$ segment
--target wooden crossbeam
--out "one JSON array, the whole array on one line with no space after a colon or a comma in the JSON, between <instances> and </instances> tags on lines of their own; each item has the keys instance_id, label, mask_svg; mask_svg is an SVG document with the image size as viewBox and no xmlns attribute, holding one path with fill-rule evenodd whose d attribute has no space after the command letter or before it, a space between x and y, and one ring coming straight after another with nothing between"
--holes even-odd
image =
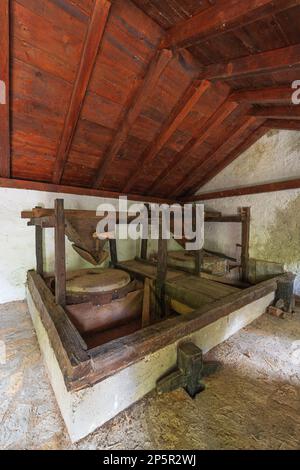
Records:
<instances>
[{"instance_id":1,"label":"wooden crossbeam","mask_svg":"<svg viewBox=\"0 0 300 470\"><path fill-rule=\"evenodd\" d=\"M9 59L10 29L9 0L1 0L0 5L0 26L1 30L0 37L0 176L8 178L11 176L10 142L10 109L9 90L10 86Z\"/></svg>"},{"instance_id":2,"label":"wooden crossbeam","mask_svg":"<svg viewBox=\"0 0 300 470\"><path fill-rule=\"evenodd\" d=\"M175 191L174 195L177 196L182 194L187 186L189 187L187 195L193 194L199 188L200 182L205 174L205 168L209 165L213 166L217 164L219 156L223 152L229 153L228 150L229 149L233 150L239 146L239 143L242 137L248 129L255 125L259 121L254 117L246 117L243 121L241 125L239 124L235 131L229 136L228 140L223 143L217 150L206 156L206 157L202 163L197 162L190 171L190 177L187 182L185 178Z\"/></svg>"},{"instance_id":3,"label":"wooden crossbeam","mask_svg":"<svg viewBox=\"0 0 300 470\"><path fill-rule=\"evenodd\" d=\"M249 103L250 104L292 104L292 95L294 91L291 86L283 86L281 87L272 87L256 89L236 91L231 94L230 97L233 101Z\"/></svg>"},{"instance_id":4,"label":"wooden crossbeam","mask_svg":"<svg viewBox=\"0 0 300 470\"><path fill-rule=\"evenodd\" d=\"M278 119L282 120L286 119L290 121L291 120L300 120L300 106L296 105L289 106L271 106L260 108L253 108L251 112L252 116L262 117L268 119Z\"/></svg>"},{"instance_id":5,"label":"wooden crossbeam","mask_svg":"<svg viewBox=\"0 0 300 470\"><path fill-rule=\"evenodd\" d=\"M144 105L154 91L157 84L163 72L171 60L173 56L172 52L168 50L162 50L156 54L149 67L146 75L132 101L125 115L123 120L112 141L112 144L108 152L98 170L93 187L100 188L106 175L108 168L113 161L120 149L127 139L130 130L141 112Z\"/></svg>"},{"instance_id":6,"label":"wooden crossbeam","mask_svg":"<svg viewBox=\"0 0 300 470\"><path fill-rule=\"evenodd\" d=\"M231 0L220 0L212 6L202 11L190 18L170 28L167 33L161 44L162 48L173 47L171 48L188 47L206 41L222 34L247 25L254 22L262 19L269 15L278 13L300 4L299 0L245 0L241 1Z\"/></svg>"},{"instance_id":7,"label":"wooden crossbeam","mask_svg":"<svg viewBox=\"0 0 300 470\"><path fill-rule=\"evenodd\" d=\"M291 190L300 188L300 177L295 179L262 184L251 186L247 186L236 188L229 189L221 191L215 191L187 197L183 199L183 202L190 202L203 201L223 198L230 197L236 197L245 195L260 194L279 191Z\"/></svg>"},{"instance_id":8,"label":"wooden crossbeam","mask_svg":"<svg viewBox=\"0 0 300 470\"><path fill-rule=\"evenodd\" d=\"M82 107L93 70L104 33L111 5L108 0L95 0L94 9L87 32L79 66L72 93L70 102L58 148L56 158L52 181L56 184L60 183L63 174L69 151L71 147L74 135Z\"/></svg>"},{"instance_id":9,"label":"wooden crossbeam","mask_svg":"<svg viewBox=\"0 0 300 470\"><path fill-rule=\"evenodd\" d=\"M161 186L165 180L169 177L170 173L176 171L184 162L189 160L190 156L200 147L210 134L212 132L220 126L220 124L240 105L232 101L225 101L208 119L207 121L198 128L194 129L194 136L172 160L168 166L156 179L149 190L149 194L154 194ZM184 178L185 181L186 174Z\"/></svg>"},{"instance_id":10,"label":"wooden crossbeam","mask_svg":"<svg viewBox=\"0 0 300 470\"><path fill-rule=\"evenodd\" d=\"M201 76L206 78L208 80L219 80L232 79L266 73L272 73L280 71L289 70L300 67L300 44L296 45L248 56L234 60L228 63L213 64L206 67L201 71Z\"/></svg>"},{"instance_id":11,"label":"wooden crossbeam","mask_svg":"<svg viewBox=\"0 0 300 470\"><path fill-rule=\"evenodd\" d=\"M231 152L225 159L220 162L210 171L209 171L199 183L199 188L203 186L213 179L216 175L222 171L231 163L253 145L262 137L269 131L264 122L262 125L247 137L244 142ZM191 196L191 199L195 196Z\"/></svg>"},{"instance_id":12,"label":"wooden crossbeam","mask_svg":"<svg viewBox=\"0 0 300 470\"><path fill-rule=\"evenodd\" d=\"M300 131L300 121L295 120L286 120L274 119L270 119L265 122L264 126L270 129L290 130L293 131Z\"/></svg>"},{"instance_id":13,"label":"wooden crossbeam","mask_svg":"<svg viewBox=\"0 0 300 470\"><path fill-rule=\"evenodd\" d=\"M142 156L136 171L131 177L123 189L124 192L130 191L139 177L147 172L151 163L155 158L163 147L168 141L203 95L213 87L211 83L205 80L201 81L196 80L187 90L174 109L166 123L163 126L159 134L154 141Z\"/></svg>"}]
</instances>

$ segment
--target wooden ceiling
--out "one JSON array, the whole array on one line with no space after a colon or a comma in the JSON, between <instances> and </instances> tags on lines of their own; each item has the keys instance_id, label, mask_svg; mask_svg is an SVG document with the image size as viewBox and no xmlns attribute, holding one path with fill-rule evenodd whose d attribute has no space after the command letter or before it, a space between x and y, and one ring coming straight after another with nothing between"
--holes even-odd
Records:
<instances>
[{"instance_id":1,"label":"wooden ceiling","mask_svg":"<svg viewBox=\"0 0 300 470\"><path fill-rule=\"evenodd\" d=\"M29 188L31 182L33 188L109 196L124 194L156 200L189 198L271 128L300 130L300 106L292 105L292 82L300 78L300 0L39 0L0 0L1 33L0 42L1 86L0 103L0 184Z\"/></svg>"}]
</instances>

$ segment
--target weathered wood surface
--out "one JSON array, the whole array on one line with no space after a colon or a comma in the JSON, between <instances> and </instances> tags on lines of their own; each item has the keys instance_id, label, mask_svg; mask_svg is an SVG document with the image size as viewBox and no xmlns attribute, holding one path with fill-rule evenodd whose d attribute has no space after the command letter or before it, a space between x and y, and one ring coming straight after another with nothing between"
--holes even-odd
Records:
<instances>
[{"instance_id":1,"label":"weathered wood surface","mask_svg":"<svg viewBox=\"0 0 300 470\"><path fill-rule=\"evenodd\" d=\"M56 303L61 306L64 307L66 303L66 261L65 238L65 226L64 205L64 201L61 199L56 199L55 202L55 245L55 295Z\"/></svg>"},{"instance_id":2,"label":"weathered wood surface","mask_svg":"<svg viewBox=\"0 0 300 470\"><path fill-rule=\"evenodd\" d=\"M11 162L10 139L10 60L10 12L9 7L10 3L9 0L2 0L0 6L0 23L1 27L0 44L0 176L3 177L9 178L11 174Z\"/></svg>"}]
</instances>

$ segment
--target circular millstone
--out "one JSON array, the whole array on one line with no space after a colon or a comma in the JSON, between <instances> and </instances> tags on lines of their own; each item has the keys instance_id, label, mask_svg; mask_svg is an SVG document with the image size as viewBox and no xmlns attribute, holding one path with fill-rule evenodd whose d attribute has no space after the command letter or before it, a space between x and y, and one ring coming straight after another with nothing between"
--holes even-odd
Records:
<instances>
[{"instance_id":1,"label":"circular millstone","mask_svg":"<svg viewBox=\"0 0 300 470\"><path fill-rule=\"evenodd\" d=\"M93 273L89 272L78 276L72 279L68 280L66 285L68 293L100 293L112 291L117 290L129 284L131 280L129 274L124 271L116 269L103 269L102 271L98 269L97 272Z\"/></svg>"}]
</instances>

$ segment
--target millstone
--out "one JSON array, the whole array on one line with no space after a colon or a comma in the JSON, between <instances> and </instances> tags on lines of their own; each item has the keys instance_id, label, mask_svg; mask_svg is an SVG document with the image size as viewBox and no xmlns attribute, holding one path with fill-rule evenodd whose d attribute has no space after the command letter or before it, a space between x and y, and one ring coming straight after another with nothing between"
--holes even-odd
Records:
<instances>
[{"instance_id":1,"label":"millstone","mask_svg":"<svg viewBox=\"0 0 300 470\"><path fill-rule=\"evenodd\" d=\"M121 270L115 269L104 269L102 270L98 269L95 273L89 272L79 275L67 281L67 285L66 285L68 293L100 293L112 291L120 289L128 285L131 281L130 276L127 272Z\"/></svg>"}]
</instances>

